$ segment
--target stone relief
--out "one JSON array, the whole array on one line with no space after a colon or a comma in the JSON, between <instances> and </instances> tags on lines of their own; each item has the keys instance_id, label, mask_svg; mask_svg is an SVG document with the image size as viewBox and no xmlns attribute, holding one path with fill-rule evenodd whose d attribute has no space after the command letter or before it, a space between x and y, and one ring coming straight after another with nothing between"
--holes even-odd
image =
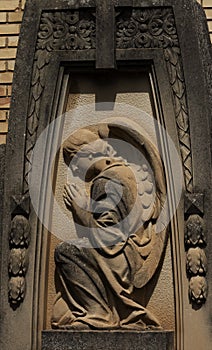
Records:
<instances>
[{"instance_id":1,"label":"stone relief","mask_svg":"<svg viewBox=\"0 0 212 350\"><path fill-rule=\"evenodd\" d=\"M70 167L74 176L84 182L85 187L76 183L66 184L64 188L64 201L68 210L72 212L75 224L80 224L79 241L63 242L57 246L55 252L57 297L53 308L52 327L56 329L116 329L120 328L139 330L160 328L160 323L152 313L146 308L141 291L154 276L161 260L166 243L167 236L166 229L156 234L156 223L166 197L166 187L164 181L163 167L159 154L151 143L141 135L139 142L140 150L144 150L145 156L140 164L130 163L121 156L114 147L102 134L100 126L97 130L81 129L70 135L63 145L63 154L66 165ZM124 135L119 129L118 134ZM89 244L86 246L86 239Z\"/></svg>"},{"instance_id":2,"label":"stone relief","mask_svg":"<svg viewBox=\"0 0 212 350\"><path fill-rule=\"evenodd\" d=\"M95 18L92 14L92 12L87 9L86 11L78 11L56 12L58 11L50 12L45 12L42 14L40 28L38 35L37 49L45 49L49 51L54 50L75 50L90 49L95 48L95 36L96 32L95 23Z\"/></svg>"},{"instance_id":3,"label":"stone relief","mask_svg":"<svg viewBox=\"0 0 212 350\"><path fill-rule=\"evenodd\" d=\"M173 12L170 8L160 8L154 9L142 8L118 8L116 14L116 49L140 48L144 49L153 48L163 49L173 95L173 101L175 112L182 159L183 163L186 189L188 193L192 193L193 187L192 162L189 122L184 76L181 55ZM37 41L31 86L30 99L27 124L24 178L23 193L28 194L28 177L31 167L31 158L34 145L36 141L39 118L40 106L46 82L46 68L50 62L52 50L85 50L95 49L96 45L95 38L96 26L95 19L95 15L90 8L70 11L51 11L42 13L39 31Z\"/></svg>"},{"instance_id":4,"label":"stone relief","mask_svg":"<svg viewBox=\"0 0 212 350\"><path fill-rule=\"evenodd\" d=\"M189 248L189 249L187 253L187 272L191 275L201 275L206 274L207 270L207 259L204 250L198 247L196 248Z\"/></svg>"},{"instance_id":5,"label":"stone relief","mask_svg":"<svg viewBox=\"0 0 212 350\"><path fill-rule=\"evenodd\" d=\"M186 223L185 236L185 243L186 247L199 247L197 246L205 247L206 245L205 226L203 219L198 215L196 214L192 214L188 219Z\"/></svg>"},{"instance_id":6,"label":"stone relief","mask_svg":"<svg viewBox=\"0 0 212 350\"><path fill-rule=\"evenodd\" d=\"M177 29L180 41L180 45L163 47L159 46L158 42L155 35L156 46L127 49L120 49L118 56L122 59L123 67L131 64L134 56L139 57L142 49L142 57L148 57L148 52L154 51L151 57L159 58L163 66L167 65L167 71L169 75L170 87L167 83L167 94L171 85L173 96L173 106L175 110L176 120L178 130L186 181L185 191L192 193L195 189L199 191L204 191L206 198L205 207L206 211L205 216L206 223L210 228L209 205L210 198L208 192L209 177L208 173L210 166L207 156L209 154L208 149L207 134L204 127L207 123L207 112L208 106L204 105L201 112L201 105L196 111L195 115L188 115L192 120L192 150L195 152L198 148L198 142L202 135L203 143L199 145L199 150L200 158L196 157L193 165L194 169L194 184L192 179L191 149L189 131L189 127L184 76L182 75L183 69L181 63L181 55L180 48L181 46L186 78L192 76L192 72L196 73L196 77L191 84L190 79L186 81L186 89L188 89L188 97L189 107L196 109L194 100L198 93L196 92L192 99L192 90L199 84L194 82L202 82L201 87L202 96L205 95L204 102L208 103L206 76L203 67L209 68L209 60L203 57L209 55L206 45L207 38L204 34L204 21L197 18L198 12L197 6L195 7L186 0L183 4L185 4L185 8L179 9L180 5L175 1L168 3L174 7L174 13L177 19ZM74 246L73 260L70 264L70 255L68 251L67 255L67 259L64 263L64 259L66 248L65 243L60 246L56 249L55 256L57 263L57 272L59 276L57 301L54 308L53 327L60 328L80 329L85 323L87 327L93 328L90 324L83 322L77 318L86 316L83 313L88 311L83 308L77 308L81 305L79 301L75 299L79 294L75 291L72 297L72 285L69 285L69 279L65 274L65 264L71 268L67 270L67 276L70 270L75 276L80 277L78 273L77 268L91 280L89 287L93 289L93 284L99 292L100 297L96 303L108 307L109 311L117 316L115 323L119 323L118 327L129 327L129 329L142 329L154 327L159 327L159 321L153 320L154 316L150 315L147 304L141 299L137 299L137 293L134 298L134 291L140 293L145 286L150 283L146 280L140 285L137 283L142 280L142 276L148 276L142 272L136 280L137 274L136 263L134 267L134 258L135 254L139 249L138 259L141 263L141 269L149 261L151 253L156 251L157 245L151 235L144 244L139 245L131 235L125 239L126 243L120 252L115 255L116 260L121 256L126 263L127 268L133 264L130 274L133 280L134 290L128 294L122 293L127 290L127 286L124 285L119 294L115 294L116 288L112 285L112 292L108 293L107 273L101 265L100 267L101 258L115 265L111 272L116 272L115 260L105 257L101 252L101 248L85 249L82 247L69 242L67 250ZM50 326L45 327L45 322L51 301L51 290L48 290L48 301L45 300L49 283L45 283L46 266L48 262L49 253L48 249L49 245L43 237L43 232L39 227L37 228L36 216L33 211L30 216L23 214L18 214L33 223L33 239L31 243L30 253L32 253L32 261L26 278L28 263L27 253L29 242L29 238L28 234L21 235L13 233L10 238L9 221L18 215L11 212L9 197L5 203L5 207L8 211L3 210L5 226L3 224L3 246L7 245L9 236L10 241L3 257L5 259L3 279L8 280L7 271L9 274L9 297L11 304L16 305L23 301L25 292L27 291L25 303L20 308L17 312L11 312L4 294L2 299L3 311L2 317L3 333L5 328L5 337L3 341L3 346L5 349L14 348L18 345L16 338L20 340L20 347L23 349L30 347L38 349L40 345L41 334L41 330ZM12 158L21 159L17 162L17 168L15 172L11 171L12 166L6 165L6 174L9 175L5 182L5 194L9 193L10 195L26 193L28 188L27 179L29 167L26 163L30 163L31 153L39 134L38 127L40 132L55 114L51 114L52 103L45 100L47 90L52 93L49 88L48 71L51 65L54 71L54 56L63 61L65 57L77 57L81 60L86 57L86 53L80 56L83 49L72 49L76 51L70 54L71 48L63 57L61 51L68 51L67 46L56 49L60 52L55 53L52 44L43 42L44 48L37 49L35 56L33 78L30 88L30 100L27 95L20 104L14 101L19 101L18 97L24 95L24 91L17 89L14 90L12 101L14 106L13 111L13 116L16 116L16 106L24 106L24 108L17 108L17 118L11 118L11 124L8 142L8 150L6 158L6 164L9 164L9 154ZM205 255L206 251L206 232L200 221L196 224L194 219L195 225L186 224L185 243L185 250L183 254L182 245L178 243L178 237L182 243L183 236L183 231L177 229L179 221L179 227L182 228L182 215L176 215L176 221L175 232L173 232L172 244L173 254L175 290L176 323L175 334L175 345L177 349L182 349L185 347L192 348L192 344L206 349L209 344L209 316L207 304L198 312L194 312L190 309L184 293L187 286L187 282L183 285L185 274L181 275L182 268L187 269L189 284L189 297L192 302L201 304L206 299L207 293L207 263ZM28 45L29 51L34 52L33 42L36 38L29 40L30 36L28 31L31 22L33 35L40 25L36 19L38 15L42 16L42 9L45 7L49 12L56 4L60 8L63 6L63 2L56 1L50 5L50 2L38 2L38 11L36 10L33 16L34 18L32 22L29 16L33 14L33 7L37 6L35 0L29 2L28 13L26 13L22 33L18 64L15 84L20 87L18 76L25 71L23 63L20 58L28 56L24 52L24 43ZM67 211L71 211L76 218L76 223L87 217L87 215L79 215L79 211L74 209L72 198L75 194L79 205L78 193L81 192L77 186L67 185L65 188L64 199L67 205ZM128 324L126 321L128 315L121 311L129 308L119 307L124 297L136 303L132 306L134 312L134 305L138 303L138 314L143 316L142 311L147 311L147 320L142 317L139 326L139 321L131 319ZM92 192L97 175L101 179L106 170L97 169L101 172L91 179L86 182L86 192L89 198L89 206L93 208L93 204L92 199L96 193ZM109 224L116 219L116 212L112 212L110 216L104 220L99 220L99 211L97 216L93 216L93 221L97 222L99 230L107 231ZM90 267L88 273L84 270L83 253L88 254L93 251L96 249L97 257L91 253L94 263L89 259L90 265L86 265L90 256L85 256L86 267ZM182 25L180 18L185 18L187 27L191 24L188 31L189 35L185 37L190 45L185 44ZM156 9L162 11L162 7L165 2L159 1L157 4L146 1L140 6L148 5L152 5L154 12ZM195 49L195 62L194 66L189 64L189 58L187 55L190 47ZM76 3L76 6L87 6L87 3L96 5L95 1L71 1L71 6ZM92 53L88 54L89 59L93 58L92 62L84 63L86 70L89 65L95 65L95 53L92 47ZM51 345L58 338L58 332L51 332L50 337ZM32 75L30 64L25 74L30 78L26 79L27 87ZM80 343L83 347L84 340L79 337L74 335L74 344ZM136 247L133 251L133 259L129 261L127 258L131 247ZM127 181L124 176L120 178L123 182L123 188L127 188ZM127 158L130 162L129 167L130 171L137 164L133 163L131 159ZM141 174L143 178L145 173L149 173L142 164ZM22 178L23 172L25 176L24 190L22 193ZM152 222L152 229L148 232L154 235L154 216ZM115 5L122 3L122 5L131 3L127 1L120 2L116 1ZM14 148L20 137L20 149ZM127 204L130 199L126 195L123 204ZM140 208L148 211L150 207L144 208L142 200ZM157 264L152 262L153 270L152 275L156 269ZM151 186L151 181L146 181L145 187ZM121 282L129 285L127 277L125 281L123 278ZM166 34L161 36L165 36L164 43L173 42L166 39ZM23 156L25 156L25 167L23 170ZM31 286L25 286L26 280L30 282ZM115 274L115 279L120 284L118 279L119 275ZM116 154L108 155L112 158L116 158ZM144 62L137 62L140 71L140 65ZM138 6L138 2L132 2L133 5ZM162 51L164 54L164 62L162 62ZM98 139L105 140L100 134ZM204 218L204 214L200 214L200 219ZM91 231L95 231L95 227L91 226ZM157 343L153 335L153 344ZM196 339L190 335L197 334ZM97 271L95 269L92 276L93 267L96 267ZM90 335L94 338L96 343L95 334ZM151 188L148 195L152 196ZM153 41L152 36L150 40L152 46ZM145 221L148 226L148 216ZM186 255L186 261L181 260ZM201 117L203 122L198 124ZM64 3L68 9L68 2ZM191 10L191 17L189 17L189 10ZM205 179L201 175L205 172ZM208 261L211 261L209 252ZM201 62L199 70L197 65ZM151 33L155 33L154 32L151 26ZM132 178L131 185L135 182ZM198 334L194 333L198 328ZM62 338L65 332L61 332ZM26 334L22 338L20 334ZM149 192L145 189L144 194ZM130 60L124 61L126 57ZM70 67L74 66L72 61ZM128 245L130 240L132 246ZM38 274L41 270L42 276ZM84 290L88 291L86 285ZM78 252L79 254L79 265L78 262ZM28 103L28 113L26 111ZM15 133L17 125L19 127ZM146 226L144 233L146 236ZM98 274L99 279L95 279ZM133 345L133 335L131 339ZM121 268L125 265L120 264ZM198 165L204 165L199 168ZM46 205L45 201L41 203ZM128 213L128 204L126 208ZM51 277L48 276L51 283ZM118 338L121 340L122 335ZM57 71L55 68L55 76ZM188 216L186 213L186 221ZM54 245L55 240L52 239ZM161 252L157 256L161 256ZM48 208L47 205L43 208ZM31 305L28 309L28 304ZM119 192L117 195L119 199ZM180 214L182 207L180 207ZM74 284L73 280L70 281ZM77 168L75 170L77 174Z\"/></svg>"},{"instance_id":7,"label":"stone relief","mask_svg":"<svg viewBox=\"0 0 212 350\"><path fill-rule=\"evenodd\" d=\"M173 13L170 9L139 9L135 9L123 10L117 18L117 48L162 48L164 49L168 47L178 46L178 39L175 24Z\"/></svg>"},{"instance_id":8,"label":"stone relief","mask_svg":"<svg viewBox=\"0 0 212 350\"><path fill-rule=\"evenodd\" d=\"M189 283L189 297L191 302L194 306L196 305L199 307L206 301L207 297L207 290L208 290L206 277L207 271L207 258L204 250L207 244L206 241L204 220L197 214L191 214L186 221L185 232L186 262L186 266Z\"/></svg>"},{"instance_id":9,"label":"stone relief","mask_svg":"<svg viewBox=\"0 0 212 350\"><path fill-rule=\"evenodd\" d=\"M9 274L15 276L24 276L27 270L28 264L28 258L26 249L12 249L10 253L9 260Z\"/></svg>"},{"instance_id":10,"label":"stone relief","mask_svg":"<svg viewBox=\"0 0 212 350\"><path fill-rule=\"evenodd\" d=\"M145 9L134 8L127 9L119 8L118 10L116 23L117 29L116 37L117 49L136 49L143 48L141 49L159 48L163 49L173 95L173 100L175 111L179 139L184 169L186 191L192 192L193 183L191 145L190 139L189 120L186 96L186 91L179 44L173 11L169 8Z\"/></svg>"},{"instance_id":11,"label":"stone relief","mask_svg":"<svg viewBox=\"0 0 212 350\"><path fill-rule=\"evenodd\" d=\"M192 277L191 278L189 282L189 297L191 302L198 306L201 306L206 301L208 292L208 287L206 278L203 276L197 276L199 275Z\"/></svg>"},{"instance_id":12,"label":"stone relief","mask_svg":"<svg viewBox=\"0 0 212 350\"><path fill-rule=\"evenodd\" d=\"M11 307L17 308L24 299L26 286L25 277L27 272L29 260L28 259L28 250L30 239L30 227L27 218L22 215L16 215L13 219L11 224L11 228L9 236L9 240L10 250L8 268L9 277L8 292L8 296Z\"/></svg>"},{"instance_id":13,"label":"stone relief","mask_svg":"<svg viewBox=\"0 0 212 350\"><path fill-rule=\"evenodd\" d=\"M87 9L85 10L77 10L62 12L52 11L54 12L43 12L41 18L37 41L33 70L30 95L30 100L27 123L27 132L25 158L24 183L24 194L28 194L28 178L31 167L31 159L33 148L35 144L37 136L37 130L39 122L39 116L41 99L46 83L46 70L51 58L51 52L57 50L82 50L95 49L95 30L95 18L91 11Z\"/></svg>"},{"instance_id":14,"label":"stone relief","mask_svg":"<svg viewBox=\"0 0 212 350\"><path fill-rule=\"evenodd\" d=\"M141 48L145 49L152 48L163 49L169 75L172 91L181 152L183 162L186 188L187 192L192 192L193 184L191 147L188 110L187 105L185 84L180 51L174 17L172 10L168 8L147 9L143 8L129 9L118 8L116 15L116 36L117 40L116 45L116 49ZM96 45L95 38L96 27L94 10L79 10L58 12L43 12L38 34L33 71L27 124L24 178L24 194L28 194L28 176L31 169L31 158L34 145L36 141L41 99L45 87L46 79L46 70L51 58L51 52L55 50L68 50L95 49Z\"/></svg>"},{"instance_id":15,"label":"stone relief","mask_svg":"<svg viewBox=\"0 0 212 350\"><path fill-rule=\"evenodd\" d=\"M25 278L23 277L11 277L9 281L9 301L11 305L12 308L16 309L23 301L25 297L25 293L26 287Z\"/></svg>"}]
</instances>

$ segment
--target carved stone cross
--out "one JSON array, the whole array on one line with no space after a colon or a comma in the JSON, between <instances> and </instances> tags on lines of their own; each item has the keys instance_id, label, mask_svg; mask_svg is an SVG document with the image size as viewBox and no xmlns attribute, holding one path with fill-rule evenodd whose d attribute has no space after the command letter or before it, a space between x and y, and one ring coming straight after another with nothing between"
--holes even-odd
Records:
<instances>
[{"instance_id":1,"label":"carved stone cross","mask_svg":"<svg viewBox=\"0 0 212 350\"><path fill-rule=\"evenodd\" d=\"M96 37L97 41L96 56L96 68L103 69L115 68L115 32L114 28L115 22L115 17L114 0L101 0L97 2L96 13L97 19L96 17L97 30Z\"/></svg>"}]
</instances>

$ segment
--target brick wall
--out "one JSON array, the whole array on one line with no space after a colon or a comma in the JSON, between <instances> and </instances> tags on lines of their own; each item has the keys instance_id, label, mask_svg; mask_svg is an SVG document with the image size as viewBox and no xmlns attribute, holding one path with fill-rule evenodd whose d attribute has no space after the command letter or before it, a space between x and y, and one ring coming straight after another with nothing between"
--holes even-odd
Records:
<instances>
[{"instance_id":1,"label":"brick wall","mask_svg":"<svg viewBox=\"0 0 212 350\"><path fill-rule=\"evenodd\" d=\"M18 42L18 36L20 29L24 7L26 0L0 0L0 144L5 143L6 141L6 136L8 125L10 102L12 86L12 81L14 68L16 53ZM204 7L208 19L208 23L211 40L212 42L212 0L196 0Z\"/></svg>"},{"instance_id":2,"label":"brick wall","mask_svg":"<svg viewBox=\"0 0 212 350\"><path fill-rule=\"evenodd\" d=\"M5 143L8 124L9 113L12 84L13 74L16 54L18 42L18 37L20 29L20 25L22 20L23 11L25 3L25 0L0 0L0 144Z\"/></svg>"},{"instance_id":3,"label":"brick wall","mask_svg":"<svg viewBox=\"0 0 212 350\"><path fill-rule=\"evenodd\" d=\"M209 33L210 33L211 43L212 41L212 0L197 0L203 7L205 11L208 21Z\"/></svg>"}]
</instances>

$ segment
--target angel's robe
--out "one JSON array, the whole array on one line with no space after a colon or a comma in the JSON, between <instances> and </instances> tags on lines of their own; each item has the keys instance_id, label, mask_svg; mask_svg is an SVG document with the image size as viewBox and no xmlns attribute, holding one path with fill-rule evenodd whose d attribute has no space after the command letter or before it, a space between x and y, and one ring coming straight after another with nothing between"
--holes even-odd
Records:
<instances>
[{"instance_id":1,"label":"angel's robe","mask_svg":"<svg viewBox=\"0 0 212 350\"><path fill-rule=\"evenodd\" d=\"M139 330L150 328L159 327L159 322L143 305L142 301L137 297L139 289L134 282L136 275L147 258L152 248L152 227L151 219L155 206L154 194L152 181L147 169L141 169L139 177L134 175L140 171L133 171L127 163L116 163L110 165L96 177L92 181L90 192L91 201L90 210L92 214L90 218L89 239L93 248L78 247L67 242L62 243L55 249L55 260L60 283L60 291L54 306L52 324L53 328L73 328L88 327L92 329L108 329L125 328Z\"/></svg>"}]
</instances>

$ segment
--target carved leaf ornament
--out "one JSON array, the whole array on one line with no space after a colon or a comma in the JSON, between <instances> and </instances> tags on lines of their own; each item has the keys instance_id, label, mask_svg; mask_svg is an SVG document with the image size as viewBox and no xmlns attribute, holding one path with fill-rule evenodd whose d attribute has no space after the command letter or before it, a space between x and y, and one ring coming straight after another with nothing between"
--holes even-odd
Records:
<instances>
[{"instance_id":1,"label":"carved leaf ornament","mask_svg":"<svg viewBox=\"0 0 212 350\"><path fill-rule=\"evenodd\" d=\"M10 250L8 268L9 277L8 290L8 295L9 301L12 307L17 308L24 299L25 296L26 284L25 278L28 268L29 261L28 256L28 249L30 241L30 228L29 223L27 218L22 215L16 215L13 219L11 224L11 228L9 236L9 240Z\"/></svg>"},{"instance_id":2,"label":"carved leaf ornament","mask_svg":"<svg viewBox=\"0 0 212 350\"><path fill-rule=\"evenodd\" d=\"M189 297L191 302L199 305L203 304L206 300L207 296L207 282L206 278L207 270L207 259L204 248L206 247L205 226L203 219L197 214L192 214L194 215L190 215L186 223L185 230L185 236L186 258L186 268L189 281Z\"/></svg>"}]
</instances>

